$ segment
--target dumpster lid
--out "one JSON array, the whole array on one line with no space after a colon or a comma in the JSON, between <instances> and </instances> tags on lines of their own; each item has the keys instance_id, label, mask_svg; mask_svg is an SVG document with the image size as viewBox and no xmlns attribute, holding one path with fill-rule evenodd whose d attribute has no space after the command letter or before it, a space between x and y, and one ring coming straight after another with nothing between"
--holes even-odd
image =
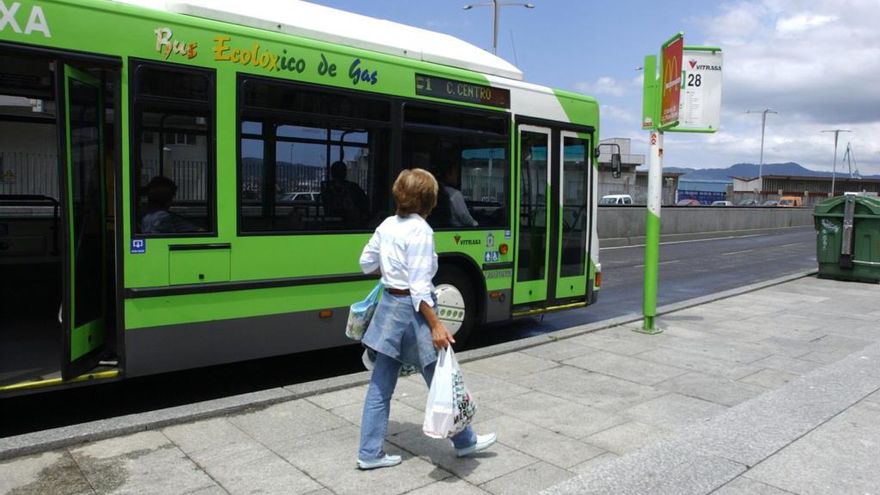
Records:
<instances>
[{"instance_id":1,"label":"dumpster lid","mask_svg":"<svg viewBox=\"0 0 880 495\"><path fill-rule=\"evenodd\" d=\"M853 196L836 196L822 201L816 204L814 210L814 215L827 214L843 214L845 204L847 197L853 197L855 202L855 215L873 215L880 216L880 198L868 196L851 195Z\"/></svg>"}]
</instances>

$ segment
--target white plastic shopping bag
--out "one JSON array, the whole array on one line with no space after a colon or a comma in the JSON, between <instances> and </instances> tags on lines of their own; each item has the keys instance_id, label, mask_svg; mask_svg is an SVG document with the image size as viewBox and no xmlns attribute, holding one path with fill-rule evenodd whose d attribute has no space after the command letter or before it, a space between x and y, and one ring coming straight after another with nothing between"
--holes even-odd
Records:
<instances>
[{"instance_id":1,"label":"white plastic shopping bag","mask_svg":"<svg viewBox=\"0 0 880 495\"><path fill-rule=\"evenodd\" d=\"M464 384L462 374L451 347L439 351L436 365L427 400L423 425L423 432L428 436L434 438L446 438L451 437L464 430L473 420L476 410L476 403Z\"/></svg>"},{"instance_id":2,"label":"white plastic shopping bag","mask_svg":"<svg viewBox=\"0 0 880 495\"><path fill-rule=\"evenodd\" d=\"M364 300L356 302L350 306L350 310L347 321L345 335L349 338L357 341L361 340L368 327L379 301L381 295L382 285L380 281Z\"/></svg>"}]
</instances>

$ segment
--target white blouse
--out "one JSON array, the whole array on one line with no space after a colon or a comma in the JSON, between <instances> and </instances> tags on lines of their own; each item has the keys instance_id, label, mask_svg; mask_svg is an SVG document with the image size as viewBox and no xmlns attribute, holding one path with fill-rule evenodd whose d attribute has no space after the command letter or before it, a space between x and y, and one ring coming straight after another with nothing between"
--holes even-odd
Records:
<instances>
[{"instance_id":1,"label":"white blouse","mask_svg":"<svg viewBox=\"0 0 880 495\"><path fill-rule=\"evenodd\" d=\"M381 281L386 288L409 289L415 311L419 310L420 303L424 301L430 306L434 306L432 297L434 286L432 280L438 269L437 256L434 249L433 230L425 220L417 214L412 214L406 217L392 216L385 219L377 228L372 237L364 248L359 261L363 273L372 273L381 267Z\"/></svg>"}]
</instances>

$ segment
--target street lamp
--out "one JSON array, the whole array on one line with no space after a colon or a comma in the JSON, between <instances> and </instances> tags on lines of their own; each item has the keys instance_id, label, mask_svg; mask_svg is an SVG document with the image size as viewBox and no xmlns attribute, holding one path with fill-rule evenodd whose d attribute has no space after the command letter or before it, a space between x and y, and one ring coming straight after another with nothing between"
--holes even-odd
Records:
<instances>
[{"instance_id":1,"label":"street lamp","mask_svg":"<svg viewBox=\"0 0 880 495\"><path fill-rule=\"evenodd\" d=\"M469 10L475 7L489 6L493 8L493 54L497 54L498 27L500 20L500 15L501 7L514 6L519 6L531 9L536 8L532 3L508 2L496 0L492 0L491 2L486 2L474 4L468 4L463 6L463 10Z\"/></svg>"},{"instance_id":2,"label":"street lamp","mask_svg":"<svg viewBox=\"0 0 880 495\"><path fill-rule=\"evenodd\" d=\"M836 156L837 152L838 140L839 133L844 132L853 132L849 130L839 129L835 129L831 130L823 130L822 133L829 132L834 132L834 153L832 175L831 193L830 197L834 197L835 193L836 163Z\"/></svg>"},{"instance_id":3,"label":"street lamp","mask_svg":"<svg viewBox=\"0 0 880 495\"><path fill-rule=\"evenodd\" d=\"M761 144L759 166L759 187L763 190L762 177L763 157L764 139L765 131L766 117L768 113L776 114L779 113L768 108L761 110L749 110L745 113L762 113L762 123Z\"/></svg>"}]
</instances>

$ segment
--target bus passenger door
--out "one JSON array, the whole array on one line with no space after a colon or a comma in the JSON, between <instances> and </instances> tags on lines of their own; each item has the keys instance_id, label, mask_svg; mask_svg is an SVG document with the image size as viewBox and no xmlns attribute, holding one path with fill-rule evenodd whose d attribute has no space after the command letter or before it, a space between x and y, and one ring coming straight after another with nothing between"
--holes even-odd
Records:
<instances>
[{"instance_id":1,"label":"bus passenger door","mask_svg":"<svg viewBox=\"0 0 880 495\"><path fill-rule=\"evenodd\" d=\"M104 196L102 125L103 107L100 81L88 74L65 64L60 78L59 96L63 97L62 137L63 163L62 186L66 225L65 232L66 248L63 254L63 301L59 316L63 325L64 343L61 359L61 372L64 379L73 378L93 368L99 360L105 339L106 324L105 281L105 236L106 208Z\"/></svg>"},{"instance_id":2,"label":"bus passenger door","mask_svg":"<svg viewBox=\"0 0 880 495\"><path fill-rule=\"evenodd\" d=\"M524 304L546 300L548 296L549 231L550 171L552 160L551 129L520 124L518 128L518 139L519 179L517 187L519 202L519 217L516 227L516 263L514 276L513 305Z\"/></svg>"},{"instance_id":3,"label":"bus passenger door","mask_svg":"<svg viewBox=\"0 0 880 495\"><path fill-rule=\"evenodd\" d=\"M559 178L560 187L556 188L560 195L560 206L558 228L558 243L555 291L555 303L564 304L573 299L583 298L586 294L588 272L587 265L588 261L587 252L590 228L589 185L591 163L589 135L567 131L560 131L559 156L561 160Z\"/></svg>"}]
</instances>

